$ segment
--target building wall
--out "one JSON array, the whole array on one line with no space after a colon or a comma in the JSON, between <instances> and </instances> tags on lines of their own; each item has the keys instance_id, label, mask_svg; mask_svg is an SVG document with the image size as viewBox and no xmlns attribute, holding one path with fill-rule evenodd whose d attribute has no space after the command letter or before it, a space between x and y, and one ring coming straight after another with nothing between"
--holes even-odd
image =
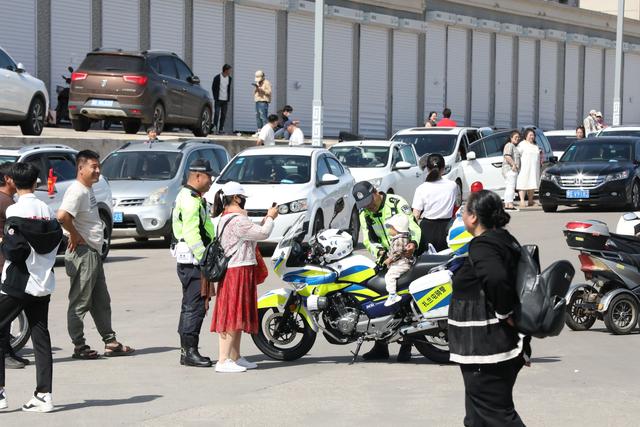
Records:
<instances>
[{"instance_id":1,"label":"building wall","mask_svg":"<svg viewBox=\"0 0 640 427\"><path fill-rule=\"evenodd\" d=\"M609 14L617 15L618 9L618 0L580 0L579 6L582 8ZM625 0L625 17L637 20L640 19L640 0Z\"/></svg>"}]
</instances>

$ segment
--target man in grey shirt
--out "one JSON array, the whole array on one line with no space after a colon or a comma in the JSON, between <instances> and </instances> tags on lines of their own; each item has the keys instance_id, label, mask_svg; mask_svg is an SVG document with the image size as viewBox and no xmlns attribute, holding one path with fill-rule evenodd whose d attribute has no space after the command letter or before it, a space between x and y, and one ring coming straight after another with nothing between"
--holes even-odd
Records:
<instances>
[{"instance_id":1,"label":"man in grey shirt","mask_svg":"<svg viewBox=\"0 0 640 427\"><path fill-rule=\"evenodd\" d=\"M99 155L91 150L84 150L77 154L77 179L66 191L56 217L68 234L69 241L65 255L65 267L70 279L68 318L68 331L75 347L73 357L79 359L96 359L100 355L86 344L83 321L85 315L89 311L105 344L104 356L109 357L130 355L135 350L118 342L111 325L111 311L110 298L106 283L101 255L103 240L103 226L98 211L96 199L92 188L93 184L98 182L100 175Z\"/></svg>"}]
</instances>

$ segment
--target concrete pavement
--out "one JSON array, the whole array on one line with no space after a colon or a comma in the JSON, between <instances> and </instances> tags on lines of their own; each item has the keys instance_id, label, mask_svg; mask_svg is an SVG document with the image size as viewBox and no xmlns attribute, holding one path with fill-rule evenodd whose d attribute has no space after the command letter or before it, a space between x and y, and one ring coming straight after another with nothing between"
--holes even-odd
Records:
<instances>
[{"instance_id":1,"label":"concrete pavement","mask_svg":"<svg viewBox=\"0 0 640 427\"><path fill-rule=\"evenodd\" d=\"M115 244L105 268L112 298L114 326L120 340L139 349L134 357L85 361L71 360L72 347L66 332L66 295L69 285L63 267L56 267L57 287L50 309L50 324L54 349L54 402L58 410L50 414L27 414L16 410L28 399L34 388L35 370L32 365L21 371L8 371L7 386L10 408L0 412L0 426L23 426L46 423L48 427L60 426L147 425L151 426L214 425L373 425L460 426L464 413L463 386L458 367L432 364L415 352L411 364L399 364L392 362L347 364L355 345L331 346L320 336L310 354L296 362L283 363L267 360L245 335L242 347L244 355L261 365L258 370L240 374L217 374L212 370L179 367L177 326L180 291L173 260L158 240L142 244L123 241ZM635 404L640 370L637 361L640 350L640 335L614 336L607 333L602 322L597 322L592 331L579 333L565 329L560 337L533 341L533 367L523 369L515 389L516 406L528 426L634 426L640 416L640 407ZM602 219L614 228L620 213L561 211L554 214L544 214L539 208L514 213L511 229L521 243L539 243L544 266L560 258L570 259L577 266L577 253L568 249L561 232L562 224L571 219ZM218 337L208 332L210 313L201 334L201 353L216 357ZM98 349L101 343L91 320L87 317L88 343ZM270 276L266 284L260 286L259 294L282 285L274 276ZM575 280L584 280L578 271Z\"/></svg>"}]
</instances>

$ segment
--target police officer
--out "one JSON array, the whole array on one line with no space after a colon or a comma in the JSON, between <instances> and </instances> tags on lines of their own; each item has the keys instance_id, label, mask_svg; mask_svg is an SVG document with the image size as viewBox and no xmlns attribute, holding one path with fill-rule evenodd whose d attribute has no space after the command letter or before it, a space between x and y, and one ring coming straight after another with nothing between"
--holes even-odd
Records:
<instances>
[{"instance_id":1,"label":"police officer","mask_svg":"<svg viewBox=\"0 0 640 427\"><path fill-rule=\"evenodd\" d=\"M177 196L173 212L172 225L174 240L172 251L177 261L177 273L182 285L183 296L178 330L181 340L181 354L180 363L187 366L208 367L212 365L212 361L207 357L201 356L198 351L199 335L202 323L206 313L206 304L209 296L201 297L201 274L199 264L204 255L206 246L211 242L215 234L214 228L207 208L207 204L203 196L211 187L213 170L207 160L198 159L189 164L189 173L186 185L181 190Z\"/></svg>"},{"instance_id":2,"label":"police officer","mask_svg":"<svg viewBox=\"0 0 640 427\"><path fill-rule=\"evenodd\" d=\"M385 229L384 223L393 216L401 213L407 216L410 224L409 228L413 250L417 249L421 235L421 231L412 214L411 206L401 197L396 195L390 195L377 191L369 181L361 181L355 185L352 192L356 201L356 205L360 212L360 221L364 244L366 248L379 262L384 261L390 246L390 239ZM380 360L389 358L388 344L380 341L376 341L372 350L362 356L366 360ZM411 343L403 340L397 359L400 363L411 359Z\"/></svg>"}]
</instances>

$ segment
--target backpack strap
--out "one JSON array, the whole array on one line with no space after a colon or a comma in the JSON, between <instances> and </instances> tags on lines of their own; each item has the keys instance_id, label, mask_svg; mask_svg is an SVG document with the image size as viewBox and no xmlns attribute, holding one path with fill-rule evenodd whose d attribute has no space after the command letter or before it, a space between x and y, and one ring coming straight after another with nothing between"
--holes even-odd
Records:
<instances>
[{"instance_id":1,"label":"backpack strap","mask_svg":"<svg viewBox=\"0 0 640 427\"><path fill-rule=\"evenodd\" d=\"M221 242L221 238L223 234L223 233L227 226L235 217L239 216L239 214L235 214L230 217L222 227L222 228L216 238L217 241L220 242L220 247L222 247ZM231 258L239 251L241 245L238 245L234 252L228 257Z\"/></svg>"}]
</instances>

